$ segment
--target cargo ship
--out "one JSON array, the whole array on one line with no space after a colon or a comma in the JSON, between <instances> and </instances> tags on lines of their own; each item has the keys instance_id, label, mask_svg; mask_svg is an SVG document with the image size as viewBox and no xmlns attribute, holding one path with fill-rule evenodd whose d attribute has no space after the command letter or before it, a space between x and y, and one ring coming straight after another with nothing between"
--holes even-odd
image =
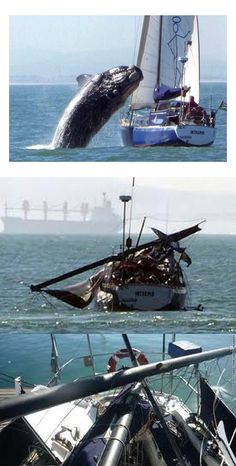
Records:
<instances>
[{"instance_id":1,"label":"cargo ship","mask_svg":"<svg viewBox=\"0 0 236 466\"><path fill-rule=\"evenodd\" d=\"M41 208L31 208L29 200L24 200L21 207L9 207L5 202L5 211L4 215L0 217L3 224L3 234L29 234L76 235L94 234L99 235L110 234L119 232L122 227L122 221L119 215L113 209L111 201L106 197L106 193L103 193L103 197L101 205L90 207L88 202L82 202L79 208L70 208L67 201L64 202L61 208L50 208L45 200ZM17 211L18 215L13 216L12 211ZM79 219L74 218L79 216Z\"/></svg>"}]
</instances>

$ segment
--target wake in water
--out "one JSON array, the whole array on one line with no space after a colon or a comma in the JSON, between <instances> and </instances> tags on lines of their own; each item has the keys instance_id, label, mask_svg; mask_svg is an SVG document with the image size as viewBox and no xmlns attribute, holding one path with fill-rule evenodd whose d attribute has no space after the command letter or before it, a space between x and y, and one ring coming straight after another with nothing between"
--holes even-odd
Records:
<instances>
[{"instance_id":1,"label":"wake in water","mask_svg":"<svg viewBox=\"0 0 236 466\"><path fill-rule=\"evenodd\" d=\"M38 144L30 146L27 146L26 149L29 150L54 150L53 144L51 143L49 144Z\"/></svg>"}]
</instances>

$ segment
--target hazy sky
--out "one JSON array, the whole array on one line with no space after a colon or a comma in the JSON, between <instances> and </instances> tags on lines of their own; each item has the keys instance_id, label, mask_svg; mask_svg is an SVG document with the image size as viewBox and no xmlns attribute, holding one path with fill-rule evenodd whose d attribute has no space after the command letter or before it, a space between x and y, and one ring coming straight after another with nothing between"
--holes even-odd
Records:
<instances>
[{"instance_id":1,"label":"hazy sky","mask_svg":"<svg viewBox=\"0 0 236 466\"><path fill-rule=\"evenodd\" d=\"M142 17L138 16L11 16L10 21L10 74L45 75L50 76L61 75L77 75L81 73L95 73L114 66L133 63L135 55L135 39L140 26ZM199 16L201 44L201 61L203 78L212 73L212 66L217 77L226 78L226 16Z\"/></svg>"},{"instance_id":2,"label":"hazy sky","mask_svg":"<svg viewBox=\"0 0 236 466\"><path fill-rule=\"evenodd\" d=\"M155 226L169 232L179 228L190 226L194 222L205 218L207 221L204 228L204 233L236 234L236 178L193 178L152 178L148 179L140 178L135 179L133 214L135 231L139 229L143 216L147 215L146 232L150 232L149 227ZM32 207L41 207L45 199L51 207L60 207L66 199L71 207L78 208L83 201L89 202L91 207L101 204L103 191L107 193L107 198L111 198L115 211L122 216L122 206L119 200L119 194L130 194L131 190L132 179L126 178L40 178L2 178L0 185L0 213L3 214L6 199L9 207L20 207L24 199L30 200Z\"/></svg>"}]
</instances>

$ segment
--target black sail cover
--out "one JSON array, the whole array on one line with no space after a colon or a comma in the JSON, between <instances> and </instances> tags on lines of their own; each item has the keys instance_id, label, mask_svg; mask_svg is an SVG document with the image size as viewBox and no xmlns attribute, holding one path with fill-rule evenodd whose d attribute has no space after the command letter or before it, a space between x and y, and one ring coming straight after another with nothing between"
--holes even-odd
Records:
<instances>
[{"instance_id":1,"label":"black sail cover","mask_svg":"<svg viewBox=\"0 0 236 466\"><path fill-rule=\"evenodd\" d=\"M220 421L223 421L227 438L229 443L233 435L231 446L231 448L234 454L236 454L236 437L235 433L236 425L236 417L224 403L216 394L208 384L205 379L201 378L200 380L201 398L201 405L200 416L211 431L215 434L216 428L215 421L218 425Z\"/></svg>"},{"instance_id":2,"label":"black sail cover","mask_svg":"<svg viewBox=\"0 0 236 466\"><path fill-rule=\"evenodd\" d=\"M82 309L86 307L90 304L93 299L93 293L89 293L89 295L86 300L86 298L84 294L81 296L71 291L69 291L65 289L44 289L42 291L49 295L54 297L76 308ZM88 295L88 293L85 294Z\"/></svg>"},{"instance_id":3,"label":"black sail cover","mask_svg":"<svg viewBox=\"0 0 236 466\"><path fill-rule=\"evenodd\" d=\"M48 288L42 289L43 292L48 294L74 307L82 309L89 305L93 299L101 280L104 276L104 270L101 270L96 274L91 277L87 280L59 289L52 289Z\"/></svg>"},{"instance_id":4,"label":"black sail cover","mask_svg":"<svg viewBox=\"0 0 236 466\"><path fill-rule=\"evenodd\" d=\"M126 403L127 397L131 394L131 390L128 386L128 389L123 391L120 396L119 394L106 410L98 419L75 449L73 451L69 457L64 461L62 466L95 466L99 463L99 458L104 450L106 443L105 435L115 416L120 416L130 411L131 407L127 407ZM127 444L134 436L149 420L150 408L150 403L138 395L132 395L136 399L133 408L133 416L131 424L127 431L128 435L125 443Z\"/></svg>"}]
</instances>

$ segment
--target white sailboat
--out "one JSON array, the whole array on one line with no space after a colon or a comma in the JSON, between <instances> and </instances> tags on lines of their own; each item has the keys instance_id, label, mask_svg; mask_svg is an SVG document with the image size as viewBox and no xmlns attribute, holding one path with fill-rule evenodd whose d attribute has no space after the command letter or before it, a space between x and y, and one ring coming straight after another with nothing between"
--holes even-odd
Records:
<instances>
[{"instance_id":1,"label":"white sailboat","mask_svg":"<svg viewBox=\"0 0 236 466\"><path fill-rule=\"evenodd\" d=\"M122 117L120 122L122 138L124 145L143 146L168 145L205 146L212 144L215 138L215 110L208 113L199 105L200 59L198 16L144 16L137 61L137 66L143 71L143 79L132 96L131 103L128 113ZM142 109L149 109L146 113Z\"/></svg>"}]
</instances>

